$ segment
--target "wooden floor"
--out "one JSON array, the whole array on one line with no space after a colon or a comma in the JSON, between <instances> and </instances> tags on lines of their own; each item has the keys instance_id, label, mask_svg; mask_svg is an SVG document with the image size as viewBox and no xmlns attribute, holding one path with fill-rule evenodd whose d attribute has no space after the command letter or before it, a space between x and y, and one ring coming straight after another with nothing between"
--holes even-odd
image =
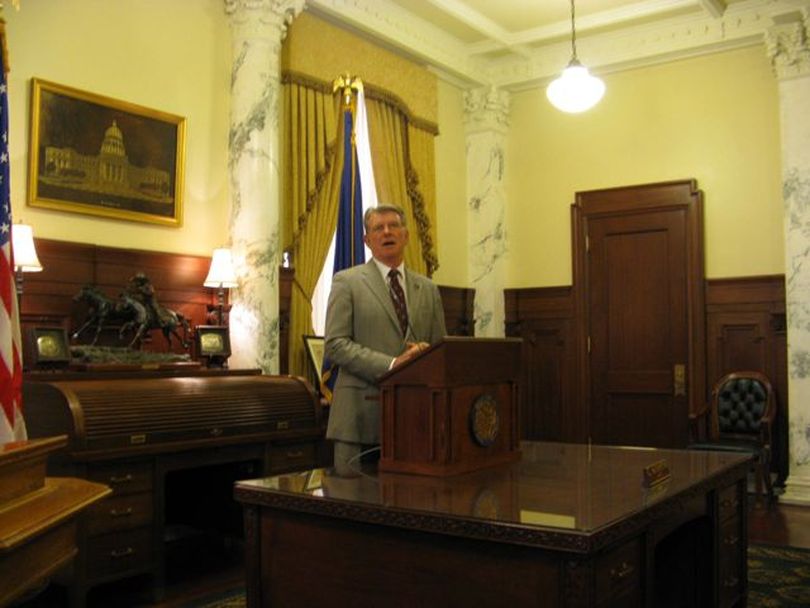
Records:
<instances>
[{"instance_id":1,"label":"wooden floor","mask_svg":"<svg viewBox=\"0 0 810 608\"><path fill-rule=\"evenodd\" d=\"M131 608L149 606L156 608L181 608L193 603L195 599L229 589L240 584L245 577L240 559L231 559L218 565L199 571L192 569L182 569L171 577L163 600L156 603L149 599L144 590L148 588L149 579L135 579L97 588L90 593L88 600L88 608ZM777 504L768 508L760 504L753 504L749 510L749 543L810 548L810 507ZM36 598L14 608L63 608L66 604L63 593L59 590L51 588ZM193 564L196 560L192 559L187 562ZM176 560L181 563L187 560Z\"/></svg>"},{"instance_id":2,"label":"wooden floor","mask_svg":"<svg viewBox=\"0 0 810 608\"><path fill-rule=\"evenodd\" d=\"M749 510L749 543L766 544L778 546L786 546L806 548L810 548L810 507L790 505L781 505L777 503L769 509L761 505L756 505Z\"/></svg>"}]
</instances>

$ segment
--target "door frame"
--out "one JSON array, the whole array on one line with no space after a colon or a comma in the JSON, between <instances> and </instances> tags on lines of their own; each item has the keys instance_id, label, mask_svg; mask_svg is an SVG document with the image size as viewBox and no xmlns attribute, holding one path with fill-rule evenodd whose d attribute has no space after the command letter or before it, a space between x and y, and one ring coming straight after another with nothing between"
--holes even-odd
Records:
<instances>
[{"instance_id":1,"label":"door frame","mask_svg":"<svg viewBox=\"0 0 810 608\"><path fill-rule=\"evenodd\" d=\"M706 322L704 256L703 193L699 190L695 178L675 181L644 184L577 192L571 210L573 268L572 273L575 313L577 319L575 335L577 369L575 377L579 378L576 397L579 417L577 441L586 443L591 436L591 374L588 341L591 323L588 310L589 294L587 240L589 218L643 213L668 210L683 210L686 217L687 279L687 315L688 341L687 384L689 413L694 414L702 409L706 396Z\"/></svg>"}]
</instances>

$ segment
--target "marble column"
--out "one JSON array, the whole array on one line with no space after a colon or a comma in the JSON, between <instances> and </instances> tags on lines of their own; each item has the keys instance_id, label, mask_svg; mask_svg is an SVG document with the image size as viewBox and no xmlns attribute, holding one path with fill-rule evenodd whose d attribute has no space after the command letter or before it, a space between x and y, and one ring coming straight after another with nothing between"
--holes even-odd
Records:
<instances>
[{"instance_id":1,"label":"marble column","mask_svg":"<svg viewBox=\"0 0 810 608\"><path fill-rule=\"evenodd\" d=\"M225 10L230 19L232 42L231 98L229 145L230 212L229 224L230 242L239 281L238 288L231 290L230 330L233 354L230 361L231 367L260 368L266 373L279 373L279 300L278 269L281 259L279 226L280 210L279 116L281 43L289 23L303 8L304 0L225 0Z\"/></svg>"},{"instance_id":2,"label":"marble column","mask_svg":"<svg viewBox=\"0 0 810 608\"><path fill-rule=\"evenodd\" d=\"M509 93L492 87L473 90L464 94L467 178L466 182L469 260L469 275L475 294L474 305L475 335L483 337L504 337L504 298L506 241L505 222L506 197L504 180L505 162L505 141L508 128Z\"/></svg>"},{"instance_id":3,"label":"marble column","mask_svg":"<svg viewBox=\"0 0 810 608\"><path fill-rule=\"evenodd\" d=\"M786 255L785 270L788 338L789 423L790 472L785 493L779 501L810 504L810 109L810 46L808 42L808 11L804 9L774 20L775 24L766 34L766 46L778 80L780 108Z\"/></svg>"}]
</instances>

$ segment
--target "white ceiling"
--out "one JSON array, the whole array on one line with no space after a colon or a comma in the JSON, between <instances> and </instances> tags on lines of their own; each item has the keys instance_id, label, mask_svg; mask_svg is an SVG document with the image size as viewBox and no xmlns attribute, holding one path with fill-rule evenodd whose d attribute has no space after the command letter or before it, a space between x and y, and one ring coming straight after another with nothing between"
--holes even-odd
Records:
<instances>
[{"instance_id":1,"label":"white ceiling","mask_svg":"<svg viewBox=\"0 0 810 608\"><path fill-rule=\"evenodd\" d=\"M307 6L317 14L336 21L429 66L442 76L463 86L495 85L515 91L554 78L571 58L571 0L307 0ZM801 21L810 10L810 0L575 0L578 58L595 73L604 73L763 42L765 32L776 20Z\"/></svg>"}]
</instances>

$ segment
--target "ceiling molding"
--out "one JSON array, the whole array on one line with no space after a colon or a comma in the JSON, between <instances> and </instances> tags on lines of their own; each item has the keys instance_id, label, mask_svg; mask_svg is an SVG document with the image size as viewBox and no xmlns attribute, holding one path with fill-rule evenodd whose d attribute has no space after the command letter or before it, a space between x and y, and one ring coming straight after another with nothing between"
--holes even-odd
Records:
<instances>
[{"instance_id":1,"label":"ceiling molding","mask_svg":"<svg viewBox=\"0 0 810 608\"><path fill-rule=\"evenodd\" d=\"M388 0L307 0L307 8L313 12L344 24L390 46L394 47L407 56L436 67L472 85L487 84L481 79L485 67L478 59L471 56L465 45L442 30L402 9Z\"/></svg>"},{"instance_id":2,"label":"ceiling molding","mask_svg":"<svg viewBox=\"0 0 810 608\"><path fill-rule=\"evenodd\" d=\"M732 10L733 5L721 20L704 16L677 17L648 24L578 39L578 57L593 73L602 74L658 64L763 43L766 29L773 24L774 2L766 1L756 7L750 6ZM547 46L532 62L506 61L489 64L489 77L495 85L514 90L544 83L556 77L570 59L570 50L567 41Z\"/></svg>"},{"instance_id":3,"label":"ceiling molding","mask_svg":"<svg viewBox=\"0 0 810 608\"><path fill-rule=\"evenodd\" d=\"M452 16L474 30L492 39L494 45L500 49L507 49L525 58L531 58L531 51L520 43L514 40L514 36L485 16L458 0L426 0L447 14Z\"/></svg>"},{"instance_id":4,"label":"ceiling molding","mask_svg":"<svg viewBox=\"0 0 810 608\"><path fill-rule=\"evenodd\" d=\"M712 17L717 18L722 17L727 7L725 0L700 0L700 3L703 7Z\"/></svg>"},{"instance_id":5,"label":"ceiling molding","mask_svg":"<svg viewBox=\"0 0 810 608\"><path fill-rule=\"evenodd\" d=\"M570 21L562 22L511 33L458 0L429 0L434 6L488 37L486 42L467 44L388 0L307 0L308 8L359 32L431 67L432 71L456 85L470 88L493 85L515 91L547 82L558 75L570 59ZM762 43L766 32L780 16L793 11L810 8L810 0L740 0L729 3L724 0L644 0L620 9L591 14L577 20L577 46L579 59L594 72L604 74ZM498 53L500 57L485 57L485 53Z\"/></svg>"}]
</instances>

